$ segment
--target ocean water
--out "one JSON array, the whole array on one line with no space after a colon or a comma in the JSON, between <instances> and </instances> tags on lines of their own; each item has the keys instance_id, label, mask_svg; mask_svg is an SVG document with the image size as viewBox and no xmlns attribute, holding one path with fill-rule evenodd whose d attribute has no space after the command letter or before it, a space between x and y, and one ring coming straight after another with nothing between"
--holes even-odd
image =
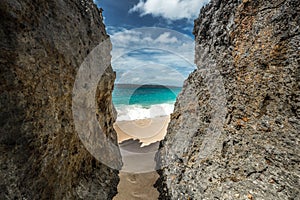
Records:
<instances>
[{"instance_id":1,"label":"ocean water","mask_svg":"<svg viewBox=\"0 0 300 200\"><path fill-rule=\"evenodd\" d=\"M137 85L121 84L116 84L113 93L113 102L118 113L117 121L130 120L150 118L169 115L173 112L175 100L181 89L180 87L172 87L156 85L145 85L141 86Z\"/></svg>"}]
</instances>

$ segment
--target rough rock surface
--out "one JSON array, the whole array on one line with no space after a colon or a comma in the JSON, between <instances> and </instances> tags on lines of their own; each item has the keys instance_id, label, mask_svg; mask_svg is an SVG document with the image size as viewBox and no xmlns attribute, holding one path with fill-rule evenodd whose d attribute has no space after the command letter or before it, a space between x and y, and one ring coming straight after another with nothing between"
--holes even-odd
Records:
<instances>
[{"instance_id":1,"label":"rough rock surface","mask_svg":"<svg viewBox=\"0 0 300 200\"><path fill-rule=\"evenodd\" d=\"M72 90L77 70L90 51L102 41L108 39L100 12L91 0L2 0L0 6L1 25L0 34L0 66L1 75L0 82L0 124L0 199L110 199L115 195L118 182L118 171L111 169L97 161L85 148L74 129L72 113ZM116 144L116 134L111 126L114 121L113 108L111 102L111 94L115 77L111 67L108 67L99 84L97 95L98 109L97 113L100 124L105 134Z\"/></svg>"},{"instance_id":2,"label":"rough rock surface","mask_svg":"<svg viewBox=\"0 0 300 200\"><path fill-rule=\"evenodd\" d=\"M193 72L186 81L183 90L177 100L165 140L161 144L160 157L162 168L160 172L161 178L156 184L161 193L160 199L223 199L248 199L252 200L259 199L269 200L280 199L300 199L300 150L299 146L300 118L300 1L296 0L245 0L241 1L231 0L213 0L202 9L199 16L195 21L194 33L196 40L196 52L195 59L198 69Z\"/></svg>"}]
</instances>

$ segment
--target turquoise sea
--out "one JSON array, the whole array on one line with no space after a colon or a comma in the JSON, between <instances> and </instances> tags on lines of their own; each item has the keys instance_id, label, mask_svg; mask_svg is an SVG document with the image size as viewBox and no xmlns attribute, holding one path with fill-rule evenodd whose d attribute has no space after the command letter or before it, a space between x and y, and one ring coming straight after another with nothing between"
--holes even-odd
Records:
<instances>
[{"instance_id":1,"label":"turquoise sea","mask_svg":"<svg viewBox=\"0 0 300 200\"><path fill-rule=\"evenodd\" d=\"M181 87L168 86L156 85L142 85L120 84L116 84L113 93L113 102L118 113L117 121L150 118L160 116L168 115L173 112L174 106L175 101L177 96L181 90Z\"/></svg>"}]
</instances>

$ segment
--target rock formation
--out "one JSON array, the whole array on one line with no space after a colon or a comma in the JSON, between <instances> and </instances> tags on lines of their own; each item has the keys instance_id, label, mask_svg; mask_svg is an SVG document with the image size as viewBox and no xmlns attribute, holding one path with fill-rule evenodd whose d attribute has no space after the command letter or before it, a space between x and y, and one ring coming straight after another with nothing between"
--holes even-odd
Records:
<instances>
[{"instance_id":1,"label":"rock formation","mask_svg":"<svg viewBox=\"0 0 300 200\"><path fill-rule=\"evenodd\" d=\"M0 81L0 107L1 111L0 116L1 129L0 138L0 199L110 199L115 195L118 182L118 171L111 169L97 161L86 149L75 132L72 113L72 89L78 69L85 58L101 41L108 39L100 12L91 0L3 0L0 5L1 24L0 41L1 46L0 63L1 76ZM108 67L100 82L95 100L98 104L97 116L104 133L116 144L116 135L112 127L114 121L113 108L111 102L111 94L115 77L111 67Z\"/></svg>"},{"instance_id":2,"label":"rock formation","mask_svg":"<svg viewBox=\"0 0 300 200\"><path fill-rule=\"evenodd\" d=\"M156 184L161 193L160 199L223 199L248 199L252 200L259 199L269 200L280 199L300 199L300 173L299 169L300 159L299 137L300 129L300 22L300 2L296 0L275 0L271 1L255 0L212 0L209 4L202 8L198 19L195 20L194 32L196 43L196 49L195 62L198 68L185 80L184 88L177 100L166 138L161 144L161 149L158 157L161 161L160 179Z\"/></svg>"}]
</instances>

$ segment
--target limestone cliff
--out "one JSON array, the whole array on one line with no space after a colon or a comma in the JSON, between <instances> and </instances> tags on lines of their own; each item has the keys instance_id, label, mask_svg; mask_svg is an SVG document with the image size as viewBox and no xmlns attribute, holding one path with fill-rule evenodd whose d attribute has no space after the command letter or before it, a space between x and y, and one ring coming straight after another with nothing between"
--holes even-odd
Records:
<instances>
[{"instance_id":1,"label":"limestone cliff","mask_svg":"<svg viewBox=\"0 0 300 200\"><path fill-rule=\"evenodd\" d=\"M1 125L0 142L0 199L110 199L115 195L118 182L118 172L98 162L85 148L74 129L72 113L72 91L75 78L80 65L91 50L104 40L108 39L100 12L91 0L2 0L0 6L1 25L0 34L0 57L1 72L0 85L0 121ZM108 67L101 79L95 99L98 103L97 115L101 126L111 142L116 143L116 135L112 127L114 120L111 94L115 77L111 67Z\"/></svg>"},{"instance_id":2,"label":"limestone cliff","mask_svg":"<svg viewBox=\"0 0 300 200\"><path fill-rule=\"evenodd\" d=\"M162 143L159 157L162 163L161 178L157 184L161 193L161 199L229 199L262 199L266 200L283 199L300 199L300 173L299 169L300 159L299 137L300 129L300 29L300 0L274 0L270 1L260 0L213 0L202 9L199 16L195 21L194 32L196 43L195 62L198 68L185 81L184 88L177 100L166 138Z\"/></svg>"}]
</instances>

